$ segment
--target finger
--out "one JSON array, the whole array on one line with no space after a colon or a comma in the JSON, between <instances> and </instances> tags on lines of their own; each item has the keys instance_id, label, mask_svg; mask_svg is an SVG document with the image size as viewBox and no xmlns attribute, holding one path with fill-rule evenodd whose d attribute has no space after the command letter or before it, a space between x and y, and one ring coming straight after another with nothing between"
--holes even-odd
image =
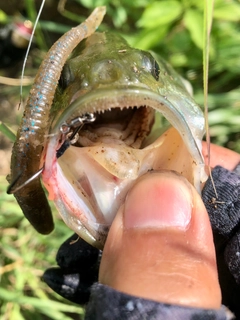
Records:
<instances>
[{"instance_id":1,"label":"finger","mask_svg":"<svg viewBox=\"0 0 240 320\"><path fill-rule=\"evenodd\" d=\"M210 156L210 166L213 168L218 165L219 165L225 168L225 169L232 170L239 164L240 160L240 154L225 148L212 144L211 143ZM206 142L202 142L202 151L204 159L206 164L208 163L208 157L207 144Z\"/></svg>"},{"instance_id":2,"label":"finger","mask_svg":"<svg viewBox=\"0 0 240 320\"><path fill-rule=\"evenodd\" d=\"M122 292L162 302L205 308L219 308L221 300L217 274L214 248L211 229L206 210L199 196L192 186L182 177L172 172L149 173L141 178L129 193L124 206L119 211L110 230L104 250L100 268L99 281Z\"/></svg>"}]
</instances>

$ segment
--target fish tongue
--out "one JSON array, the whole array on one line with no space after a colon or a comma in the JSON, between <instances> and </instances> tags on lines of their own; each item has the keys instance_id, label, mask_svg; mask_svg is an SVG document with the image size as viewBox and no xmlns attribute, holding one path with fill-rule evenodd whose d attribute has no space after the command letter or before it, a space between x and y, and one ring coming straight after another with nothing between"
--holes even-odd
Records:
<instances>
[{"instance_id":1,"label":"fish tongue","mask_svg":"<svg viewBox=\"0 0 240 320\"><path fill-rule=\"evenodd\" d=\"M81 148L75 149L75 156L76 158L79 151L86 156L93 159L110 174L119 179L134 180L143 174L150 170L174 170L188 179L190 183L194 184L194 172L195 164L191 155L178 131L172 127L165 132L150 145L142 149L135 149L122 144L117 145L113 144L102 144L98 146L94 146L89 148Z\"/></svg>"}]
</instances>

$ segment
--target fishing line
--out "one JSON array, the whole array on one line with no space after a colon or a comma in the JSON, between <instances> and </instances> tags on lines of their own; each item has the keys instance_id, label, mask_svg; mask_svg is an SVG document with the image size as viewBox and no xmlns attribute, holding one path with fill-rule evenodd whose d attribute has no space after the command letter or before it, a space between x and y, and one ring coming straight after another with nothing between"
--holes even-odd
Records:
<instances>
[{"instance_id":1,"label":"fishing line","mask_svg":"<svg viewBox=\"0 0 240 320\"><path fill-rule=\"evenodd\" d=\"M30 49L37 25L41 14L45 3L45 0L42 0L42 2L38 13L36 18L32 32L30 38L26 52L26 53L23 64L21 76L20 81L20 96L19 109L22 103L22 94L23 80L26 64Z\"/></svg>"},{"instance_id":2,"label":"fishing line","mask_svg":"<svg viewBox=\"0 0 240 320\"><path fill-rule=\"evenodd\" d=\"M215 194L218 200L218 196L216 188L213 179L211 171L210 162L210 142L211 144L210 137L209 129L208 114L208 85L209 63L209 57L210 37L213 17L214 5L214 0L205 0L204 7L204 46L205 50L203 50L203 75L204 97L204 108L205 124L206 132L207 152L208 156L207 165L209 172L209 174Z\"/></svg>"}]
</instances>

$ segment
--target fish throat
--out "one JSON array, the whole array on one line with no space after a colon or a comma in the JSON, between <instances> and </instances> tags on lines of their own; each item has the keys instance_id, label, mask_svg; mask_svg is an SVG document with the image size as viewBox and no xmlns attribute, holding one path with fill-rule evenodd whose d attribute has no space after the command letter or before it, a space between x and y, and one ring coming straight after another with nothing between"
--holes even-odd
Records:
<instances>
[{"instance_id":1,"label":"fish throat","mask_svg":"<svg viewBox=\"0 0 240 320\"><path fill-rule=\"evenodd\" d=\"M107 110L100 113L95 113L95 119L92 123L84 125L84 127L77 133L72 145L78 147L87 147L102 144L111 144L122 145L136 149L140 149L144 146L144 141L151 131L152 126L154 122L154 110L145 106L135 107L116 108L111 110Z\"/></svg>"}]
</instances>

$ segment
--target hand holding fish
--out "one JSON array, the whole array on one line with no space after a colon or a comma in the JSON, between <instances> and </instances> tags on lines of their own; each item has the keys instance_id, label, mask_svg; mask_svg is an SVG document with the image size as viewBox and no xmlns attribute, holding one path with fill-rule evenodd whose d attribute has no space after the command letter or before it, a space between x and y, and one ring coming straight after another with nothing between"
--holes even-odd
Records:
<instances>
[{"instance_id":1,"label":"hand holding fish","mask_svg":"<svg viewBox=\"0 0 240 320\"><path fill-rule=\"evenodd\" d=\"M220 270L217 276L216 257L220 261L224 253L217 248L215 253L211 228L216 229L213 221L214 209L210 216L212 225L210 225L208 214L199 195L186 179L174 173L163 171L146 174L137 182L128 194L125 205L120 208L111 228L105 245L101 261L99 276L99 282L103 284L95 284L92 288L92 295L88 308L86 319L91 319L92 315L96 312L102 316L104 307L108 316L115 310L115 320L120 313L122 318L131 319L130 315L140 314L137 320L144 316L148 318L160 319L161 308L173 308L168 311L171 319L176 315L178 319L187 319L187 312L198 312L200 316L204 309L213 309L220 317L224 310L220 308L221 302L221 294L218 279L226 278L227 271ZM97 250L78 240L74 244L68 240L62 245L57 258L58 263L63 269L52 268L46 271L44 279L54 290L73 301L79 303L86 303L88 299L86 287L97 281L99 258ZM221 165L232 171L240 162L240 155L224 148L212 145L212 157L211 166ZM238 314L238 308L234 303L230 288L238 295L239 289L236 283L227 288L222 288L223 302ZM74 268L72 275L63 272L68 268ZM75 286L66 292L66 288L75 282ZM66 283L60 283L64 279L72 279ZM73 280L77 273L81 274L78 279ZM203 154L205 154L205 144L203 144ZM142 310L137 309L142 302ZM204 313L204 319L208 319L208 315ZM125 309L128 304L131 310ZM223 216L227 216L227 212L223 212ZM235 179L239 178L235 173ZM179 305L186 307L181 309Z\"/></svg>"}]
</instances>

